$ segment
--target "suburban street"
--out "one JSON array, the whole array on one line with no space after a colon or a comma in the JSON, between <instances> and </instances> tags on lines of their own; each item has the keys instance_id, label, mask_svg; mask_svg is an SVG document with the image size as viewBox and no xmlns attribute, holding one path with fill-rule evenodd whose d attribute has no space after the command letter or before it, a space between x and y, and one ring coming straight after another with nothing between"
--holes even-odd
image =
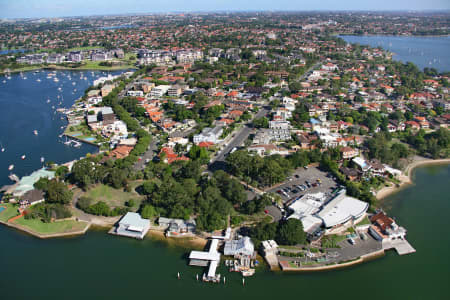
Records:
<instances>
[{"instance_id":1,"label":"suburban street","mask_svg":"<svg viewBox=\"0 0 450 300\"><path fill-rule=\"evenodd\" d=\"M226 156L230 153L233 148L238 147L247 139L253 129L251 122L250 122L242 126L243 127L237 131L239 132L234 133L234 137L224 148L224 149L219 152L217 156L212 159L210 165L209 163L208 169L213 172L220 169L225 169L225 160ZM266 116L269 111L266 107L263 107L255 114L254 119Z\"/></svg>"},{"instance_id":2,"label":"suburban street","mask_svg":"<svg viewBox=\"0 0 450 300\"><path fill-rule=\"evenodd\" d=\"M157 145L159 142L158 138L156 136L152 136L152 140L146 152L141 156L143 158L142 159L137 161L134 166L134 169L137 170L142 170L145 168L146 162L147 159L152 160L155 154L155 152L157 149Z\"/></svg>"}]
</instances>

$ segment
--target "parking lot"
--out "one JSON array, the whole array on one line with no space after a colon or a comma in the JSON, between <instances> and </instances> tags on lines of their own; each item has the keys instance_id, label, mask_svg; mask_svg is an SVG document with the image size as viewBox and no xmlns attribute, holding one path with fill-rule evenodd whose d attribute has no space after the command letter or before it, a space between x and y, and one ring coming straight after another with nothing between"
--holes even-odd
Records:
<instances>
[{"instance_id":1,"label":"parking lot","mask_svg":"<svg viewBox=\"0 0 450 300\"><path fill-rule=\"evenodd\" d=\"M320 171L317 167L310 167L308 168L297 168L292 175L282 184L267 190L267 192L271 192L279 194L282 198L284 204L286 204L307 193L315 193L319 192L330 193L338 186L330 174L330 176L325 172Z\"/></svg>"},{"instance_id":2,"label":"parking lot","mask_svg":"<svg viewBox=\"0 0 450 300\"><path fill-rule=\"evenodd\" d=\"M366 231L364 232L366 239L364 240L359 237L354 239L355 244L353 246L347 239L337 244L341 247L335 252L339 253L339 257L337 259L340 261L344 261L349 260L371 253L375 252L382 249L382 243L376 240Z\"/></svg>"}]
</instances>

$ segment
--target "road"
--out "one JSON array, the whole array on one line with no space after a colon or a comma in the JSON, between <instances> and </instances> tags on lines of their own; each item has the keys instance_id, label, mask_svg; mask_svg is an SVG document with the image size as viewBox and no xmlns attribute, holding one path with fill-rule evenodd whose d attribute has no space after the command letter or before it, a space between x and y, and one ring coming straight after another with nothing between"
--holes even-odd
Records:
<instances>
[{"instance_id":1,"label":"road","mask_svg":"<svg viewBox=\"0 0 450 300\"><path fill-rule=\"evenodd\" d=\"M146 164L145 162L148 158L151 161L153 158L157 149L157 145L159 142L158 138L155 135L154 137L153 135L152 140L146 152L141 156L143 158L142 159L136 162L134 166L134 169L138 171L144 169Z\"/></svg>"},{"instance_id":2,"label":"road","mask_svg":"<svg viewBox=\"0 0 450 300\"><path fill-rule=\"evenodd\" d=\"M225 146L223 150L221 150L217 156L212 159L208 167L209 171L213 172L217 170L224 170L226 165L225 160L226 156L230 153L233 148L238 147L247 139L253 129L253 128L250 122L242 126L234 135L234 138ZM270 110L265 107L263 107L255 114L254 118L259 118L267 115Z\"/></svg>"}]
</instances>

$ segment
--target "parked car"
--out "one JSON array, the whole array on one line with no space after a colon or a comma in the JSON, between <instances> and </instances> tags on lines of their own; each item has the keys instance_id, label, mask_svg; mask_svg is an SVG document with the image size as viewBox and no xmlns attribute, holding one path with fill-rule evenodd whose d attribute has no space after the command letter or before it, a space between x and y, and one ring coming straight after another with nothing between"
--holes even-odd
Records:
<instances>
[{"instance_id":1,"label":"parked car","mask_svg":"<svg viewBox=\"0 0 450 300\"><path fill-rule=\"evenodd\" d=\"M296 194L296 193L300 192L296 189L295 189L291 191L293 192L292 193Z\"/></svg>"},{"instance_id":2,"label":"parked car","mask_svg":"<svg viewBox=\"0 0 450 300\"><path fill-rule=\"evenodd\" d=\"M296 177L294 178L298 178L297 179L301 177L297 174L293 175Z\"/></svg>"},{"instance_id":3,"label":"parked car","mask_svg":"<svg viewBox=\"0 0 450 300\"><path fill-rule=\"evenodd\" d=\"M349 238L348 241L351 245L355 245L356 242L355 241L353 238Z\"/></svg>"}]
</instances>

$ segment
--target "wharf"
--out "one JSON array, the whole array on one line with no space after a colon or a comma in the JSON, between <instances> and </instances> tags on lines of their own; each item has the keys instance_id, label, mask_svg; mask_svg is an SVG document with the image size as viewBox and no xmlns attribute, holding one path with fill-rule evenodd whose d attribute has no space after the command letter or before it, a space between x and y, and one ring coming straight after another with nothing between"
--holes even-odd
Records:
<instances>
[{"instance_id":1,"label":"wharf","mask_svg":"<svg viewBox=\"0 0 450 300\"><path fill-rule=\"evenodd\" d=\"M417 252L416 251L409 243L407 240L403 239L400 239L396 240L383 242L383 248L384 250L395 249L399 255L403 255L413 253Z\"/></svg>"}]
</instances>

